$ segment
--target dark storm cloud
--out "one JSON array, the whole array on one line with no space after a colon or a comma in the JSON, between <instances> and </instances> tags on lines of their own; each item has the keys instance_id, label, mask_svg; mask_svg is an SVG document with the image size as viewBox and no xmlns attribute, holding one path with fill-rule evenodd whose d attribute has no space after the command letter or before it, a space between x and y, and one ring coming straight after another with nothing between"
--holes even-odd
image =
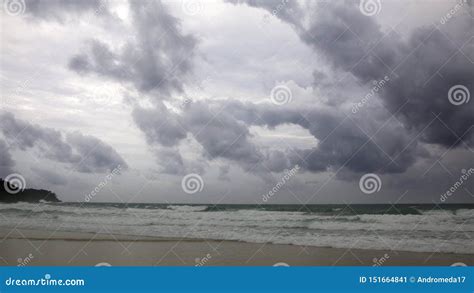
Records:
<instances>
[{"instance_id":1,"label":"dark storm cloud","mask_svg":"<svg viewBox=\"0 0 474 293\"><path fill-rule=\"evenodd\" d=\"M328 57L328 61L334 66L351 72L366 81L383 77L387 70L384 63L390 65L394 63L398 45L397 36L393 35L382 42L378 41L384 36L374 18L363 15L360 11L356 1L309 2L308 7L304 8L298 5L296 1L292 1L290 6L283 6L280 12L273 15L291 24L304 42ZM244 3L250 6L264 9L270 12L283 1L275 0L267 1L239 0L230 3ZM303 17L290 17L289 15L306 15L309 19L309 24L303 24ZM307 9L304 14L302 9ZM370 47L372 51L368 54Z\"/></svg>"},{"instance_id":2,"label":"dark storm cloud","mask_svg":"<svg viewBox=\"0 0 474 293\"><path fill-rule=\"evenodd\" d=\"M165 147L170 147L178 145L180 141L187 137L188 133L192 135L196 140L204 149L203 155L209 159L220 158L224 158L238 162L243 167L246 169L250 168L260 160L262 156L256 146L251 143L249 139L250 135L248 128L245 123L239 121L224 111L217 109L211 110L210 106L203 102L195 102L193 103L188 103L181 115L172 112L163 105L158 103L155 108L149 109L135 108L133 114L135 121L138 126L145 134L147 141L150 145L158 144Z\"/></svg>"},{"instance_id":3,"label":"dark storm cloud","mask_svg":"<svg viewBox=\"0 0 474 293\"><path fill-rule=\"evenodd\" d=\"M398 173L403 172L415 162L417 157L422 152L417 148L417 144L410 145L410 140L401 129L395 129L391 132L385 130L376 137L371 138L366 134L353 125L351 121L347 120L333 132L326 137L322 138L322 141L317 148L299 151L299 156L302 160L299 164L309 170L317 172L326 170L344 168L353 172L360 173L374 172L381 173Z\"/></svg>"},{"instance_id":4,"label":"dark storm cloud","mask_svg":"<svg viewBox=\"0 0 474 293\"><path fill-rule=\"evenodd\" d=\"M412 36L404 51L404 57L410 54L408 58L400 64L396 71L399 76L390 83L383 93L384 102L393 113L404 103L408 101L399 114L408 127L413 127L418 131L425 129L422 133L421 138L423 142L439 144L448 147L455 145L462 147L468 146L474 146L474 132L472 128L474 124L474 105L473 101L459 105L453 105L448 98L450 88L457 85L463 85L470 91L470 95L474 95L474 42L466 43L462 51L458 51L459 45L452 42L445 34L438 30L430 27L417 30ZM462 31L471 31L471 35L460 41L466 41L472 37L472 27L465 27L459 26L458 29ZM439 119L434 117L439 114Z\"/></svg>"},{"instance_id":5,"label":"dark storm cloud","mask_svg":"<svg viewBox=\"0 0 474 293\"><path fill-rule=\"evenodd\" d=\"M221 157L238 162L246 169L250 169L262 159L262 155L256 146L250 140L251 136L247 125L239 121L227 113L227 111L222 109L216 109L212 111L207 103L203 102L197 102L188 104L184 113L182 120L189 131L205 150L205 154L210 158L214 158Z\"/></svg>"},{"instance_id":6,"label":"dark storm cloud","mask_svg":"<svg viewBox=\"0 0 474 293\"><path fill-rule=\"evenodd\" d=\"M296 164L311 172L320 172L340 169L357 173L375 172L384 173L403 173L420 158L428 155L417 141L444 145L460 144L458 136L464 135L464 141L472 146L473 134L468 132L474 121L472 103L456 107L449 102L447 95L450 87L459 83L473 90L472 64L468 58L474 50L457 52L458 44L451 43L440 30L433 28L420 28L406 41L393 34L385 36L375 18L363 15L355 2L340 2L308 3L303 8L295 1L239 1L232 3L246 3L254 7L260 7L292 25L303 41L325 57L336 70L349 72L361 83L371 85L371 81L390 76L390 82L378 93L384 105L402 121L403 125L395 123L384 124L387 118L379 119L380 113L364 110L349 119L337 103L320 106L297 107L290 104L281 107L243 103L229 99L225 101L204 101L189 103L178 113L167 108L161 100L183 90L183 79L191 70L196 40L193 36L181 34L178 20L168 14L160 2L130 2L135 39L126 42L122 48L114 48L98 40L91 40L87 50L70 59L69 68L81 74L94 74L123 82L129 82L153 101L153 108L144 108L134 105L133 119L151 147L162 146L155 153L166 173L178 174L185 170L185 164L177 147L189 134L204 148L203 156L209 159L222 158L235 162L245 170L279 172ZM286 124L298 125L310 132L319 143L313 149L291 149L280 151L262 148L254 144L249 128L255 125L271 128ZM161 161L163 157L173 158L173 162L166 164ZM316 84L323 78L319 72L315 71ZM473 44L466 44L465 49L471 48Z\"/></svg>"},{"instance_id":7,"label":"dark storm cloud","mask_svg":"<svg viewBox=\"0 0 474 293\"><path fill-rule=\"evenodd\" d=\"M137 126L145 135L147 143L151 146L156 158L157 162L162 169L160 171L166 174L183 174L186 169L181 155L178 149L174 147L183 139L186 137L187 133L180 124L178 115L167 110L163 104L157 102L154 108L146 109L136 106L132 113L133 118ZM156 145L160 145L164 147L157 149L153 147Z\"/></svg>"},{"instance_id":8,"label":"dark storm cloud","mask_svg":"<svg viewBox=\"0 0 474 293\"><path fill-rule=\"evenodd\" d=\"M161 148L157 150L156 149L155 154L157 158L157 161L161 168L160 173L176 175L182 175L186 173L186 167L183 159L178 149L172 148Z\"/></svg>"},{"instance_id":9,"label":"dark storm cloud","mask_svg":"<svg viewBox=\"0 0 474 293\"><path fill-rule=\"evenodd\" d=\"M136 124L144 133L149 144L159 143L160 144L167 147L176 145L178 142L186 137L186 130L180 124L178 115L170 112L162 103L157 103L155 107L150 109L144 109L137 106L134 109L132 115Z\"/></svg>"},{"instance_id":10,"label":"dark storm cloud","mask_svg":"<svg viewBox=\"0 0 474 293\"><path fill-rule=\"evenodd\" d=\"M145 90L149 90L155 87L162 88L168 83L170 87L181 90L181 81L175 79L175 75L180 78L184 75L191 69L196 40L192 35L186 35L181 32L180 24L178 19L169 14L165 7L158 1L149 2L145 1L130 1L130 4L138 36L137 50L142 56L138 62L140 77L146 81L141 87Z\"/></svg>"},{"instance_id":11,"label":"dark storm cloud","mask_svg":"<svg viewBox=\"0 0 474 293\"><path fill-rule=\"evenodd\" d=\"M123 159L112 147L95 137L88 135L84 135L77 131L66 134L66 140L81 158L80 163L74 167L77 171L85 173L98 173L109 172L120 166L125 171L128 167Z\"/></svg>"},{"instance_id":12,"label":"dark storm cloud","mask_svg":"<svg viewBox=\"0 0 474 293\"><path fill-rule=\"evenodd\" d=\"M121 82L130 82L139 91L145 94L144 98L150 99L153 104L151 108L143 108L134 103L132 114L134 120L139 129L145 134L146 139L162 169L159 171L169 174L181 174L188 169L199 169L199 167L191 166L184 161L176 146L188 133L189 129L183 128L181 118L176 114L169 111L160 100L170 97L171 93L183 91L183 78L191 71L196 39L192 36L181 33L179 20L168 13L167 9L158 1L129 1L132 23L131 31L125 33L131 36L121 48L112 48L107 44L98 40L89 40L87 51L72 57L69 63L69 68L80 74L93 74ZM165 148L155 148L156 143Z\"/></svg>"},{"instance_id":13,"label":"dark storm cloud","mask_svg":"<svg viewBox=\"0 0 474 293\"><path fill-rule=\"evenodd\" d=\"M169 157L171 152L176 152L173 164L160 161L165 173L181 173L184 168L184 161L175 146L189 134L193 135L196 140L204 148L204 156L209 159L224 158L238 162L246 170L262 159L262 155L249 139L250 134L247 126L224 112L216 116L205 103L192 103L185 108L182 116L169 111L160 100L167 97L173 92L183 91L182 80L192 68L193 51L196 45L196 39L190 35L185 35L181 32L178 20L169 14L159 1L153 2L130 1L133 23L133 32L136 37L133 41L129 41L119 50L114 50L104 43L97 40L90 41L89 50L73 57L69 63L69 68L81 74L88 74L92 73L119 81L131 81L140 92L148 93L153 103L153 108L145 108L135 105L132 114L135 122L145 135L148 144L152 146L157 144L166 148L154 151L159 161L165 151Z\"/></svg>"},{"instance_id":14,"label":"dark storm cloud","mask_svg":"<svg viewBox=\"0 0 474 293\"><path fill-rule=\"evenodd\" d=\"M163 106L159 111L146 109L133 113L137 124L146 135L147 141L150 145L160 145L166 147L177 146L189 133L204 148L203 156L209 159L223 158L235 162L245 170L257 172L280 172L297 164L307 171L320 172L338 169L342 167L353 172L401 173L416 162L416 158L427 154L411 136L399 125L388 124L380 128L381 122L364 115L350 118L346 117L336 108L299 107L287 105L283 107L274 105L246 103L234 100L223 100L221 101L205 101L188 103L181 114L174 113ZM298 125L307 130L319 141L317 147L310 149L288 149L284 151L262 148L254 144L249 128L254 125L271 128L286 124ZM180 155L171 169L182 171L182 160Z\"/></svg>"},{"instance_id":15,"label":"dark storm cloud","mask_svg":"<svg viewBox=\"0 0 474 293\"><path fill-rule=\"evenodd\" d=\"M182 83L181 78L190 71L193 53L197 40L192 36L181 33L179 20L168 13L165 7L158 1L129 1L133 22L133 31L125 33L133 36L122 48L112 49L106 44L98 40L90 41L87 52L83 52L71 58L69 68L81 74L88 74L93 73L122 82L131 82L139 91L148 92L155 90L155 93L167 96L174 91L182 91Z\"/></svg>"},{"instance_id":16,"label":"dark storm cloud","mask_svg":"<svg viewBox=\"0 0 474 293\"><path fill-rule=\"evenodd\" d=\"M79 1L75 0L25 0L25 13L37 18L49 20L64 21L68 15L78 15L85 12L92 12L101 13L105 12L107 1L105 0L83 0Z\"/></svg>"},{"instance_id":17,"label":"dark storm cloud","mask_svg":"<svg viewBox=\"0 0 474 293\"><path fill-rule=\"evenodd\" d=\"M427 155L401 126L388 124L381 128L381 122L364 115L349 118L333 107L305 109L288 105L284 107L270 105L256 105L234 101L227 106L227 112L240 120L244 121L250 125L266 126L272 128L284 124L294 124L306 129L319 141L318 146L312 149L287 151L287 153L269 155L265 163L272 170L280 169L285 166L298 164L309 171L318 172L344 167L353 172L365 172L396 173L404 171L415 162L417 157Z\"/></svg>"},{"instance_id":18,"label":"dark storm cloud","mask_svg":"<svg viewBox=\"0 0 474 293\"><path fill-rule=\"evenodd\" d=\"M82 135L78 132L67 134L65 139L62 133L54 129L32 124L15 118L13 114L6 112L0 112L0 128L5 138L13 145L21 150L33 149L39 153L40 155L49 159L63 163L68 163L78 171L85 173L97 173L106 172L115 168L120 164L123 168L127 168L127 164L113 148L95 137Z\"/></svg>"},{"instance_id":19,"label":"dark storm cloud","mask_svg":"<svg viewBox=\"0 0 474 293\"><path fill-rule=\"evenodd\" d=\"M411 137L407 135L401 126L389 124L381 127L382 122L366 117L347 118L335 111L333 113L319 110L309 112L306 116L309 123L308 131L319 141L317 148L303 152L300 156L304 158L302 165L307 164L308 169L318 171L322 163L331 168L339 168L343 166L354 172L365 172L393 173L403 172L414 163L420 151L416 142L411 142Z\"/></svg>"},{"instance_id":20,"label":"dark storm cloud","mask_svg":"<svg viewBox=\"0 0 474 293\"><path fill-rule=\"evenodd\" d=\"M6 142L0 139L0 178L4 178L10 174L13 173L12 169L15 164L12 158L7 145Z\"/></svg>"},{"instance_id":21,"label":"dark storm cloud","mask_svg":"<svg viewBox=\"0 0 474 293\"><path fill-rule=\"evenodd\" d=\"M64 141L61 133L54 129L41 127L22 120L16 119L12 113L4 112L0 112L1 131L7 140L13 145L23 151L36 147L38 150L44 157L61 162L76 162L80 159L78 156L74 155L71 146Z\"/></svg>"},{"instance_id":22,"label":"dark storm cloud","mask_svg":"<svg viewBox=\"0 0 474 293\"><path fill-rule=\"evenodd\" d=\"M472 27L469 16L460 12L457 16L441 28L425 27L416 29L406 42L393 33L385 36L373 17L367 17L360 12L356 1L333 1L316 4L309 12L309 24L305 24L300 19L287 17L285 13L274 14L293 26L303 41L325 56L334 67L351 73L363 83L381 79L387 74L392 80L381 92L380 98L390 111L404 122L406 130L420 133L420 138L423 142L438 144L448 147L455 145L474 145L474 132L471 128L474 124L474 103L468 103L458 106L453 105L448 98L448 93L451 87L459 84L467 87L470 92L474 92L474 49ZM270 7L277 5L280 1L238 1L270 11Z\"/></svg>"},{"instance_id":23,"label":"dark storm cloud","mask_svg":"<svg viewBox=\"0 0 474 293\"><path fill-rule=\"evenodd\" d=\"M304 28L298 24L298 31L302 40L306 43L324 54L333 65L346 71L350 71L364 82L381 78L387 74L388 66L393 65L397 57L399 44L398 36L394 34L379 42L383 35L378 24L375 22L375 18L363 15L354 1L350 2L336 1L329 3L323 3L314 8L309 28Z\"/></svg>"}]
</instances>

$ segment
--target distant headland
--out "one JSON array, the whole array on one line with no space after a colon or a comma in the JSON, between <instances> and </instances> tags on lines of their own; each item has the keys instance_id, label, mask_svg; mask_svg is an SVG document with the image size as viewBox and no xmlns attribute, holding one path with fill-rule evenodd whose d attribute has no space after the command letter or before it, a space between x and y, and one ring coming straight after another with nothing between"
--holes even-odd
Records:
<instances>
[{"instance_id":1,"label":"distant headland","mask_svg":"<svg viewBox=\"0 0 474 293\"><path fill-rule=\"evenodd\" d=\"M42 201L53 202L60 202L55 193L47 190L31 189L18 190L18 188L11 183L7 182L0 178L0 202L8 203L23 202L38 202Z\"/></svg>"}]
</instances>

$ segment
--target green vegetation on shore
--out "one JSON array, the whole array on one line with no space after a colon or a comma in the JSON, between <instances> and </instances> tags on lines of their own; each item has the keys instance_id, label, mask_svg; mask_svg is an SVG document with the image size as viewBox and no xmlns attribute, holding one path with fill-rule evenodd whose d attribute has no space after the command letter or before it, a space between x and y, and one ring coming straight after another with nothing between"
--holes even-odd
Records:
<instances>
[{"instance_id":1,"label":"green vegetation on shore","mask_svg":"<svg viewBox=\"0 0 474 293\"><path fill-rule=\"evenodd\" d=\"M14 203L17 202L39 202L42 200L49 202L60 202L55 193L47 190L30 189L18 190L18 188L11 183L7 182L0 178L0 202ZM12 189L15 192L11 192Z\"/></svg>"}]
</instances>

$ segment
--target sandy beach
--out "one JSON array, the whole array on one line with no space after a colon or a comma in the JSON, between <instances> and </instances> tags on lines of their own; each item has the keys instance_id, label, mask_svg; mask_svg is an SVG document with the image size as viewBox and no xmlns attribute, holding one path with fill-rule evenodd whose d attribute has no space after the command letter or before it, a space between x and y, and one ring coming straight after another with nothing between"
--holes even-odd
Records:
<instances>
[{"instance_id":1,"label":"sandy beach","mask_svg":"<svg viewBox=\"0 0 474 293\"><path fill-rule=\"evenodd\" d=\"M270 266L274 265L305 266L372 266L376 265L385 266L423 266L427 265L436 266L449 266L456 263L462 263L468 265L474 265L474 254L439 253L433 252L415 252L383 250L347 249L263 243L250 243L235 241L224 241L193 239L165 239L153 237L140 237L85 233L0 229L0 264L11 266L23 265L28 266L43 266L47 265L62 266L92 266L99 265L126 266Z\"/></svg>"}]
</instances>

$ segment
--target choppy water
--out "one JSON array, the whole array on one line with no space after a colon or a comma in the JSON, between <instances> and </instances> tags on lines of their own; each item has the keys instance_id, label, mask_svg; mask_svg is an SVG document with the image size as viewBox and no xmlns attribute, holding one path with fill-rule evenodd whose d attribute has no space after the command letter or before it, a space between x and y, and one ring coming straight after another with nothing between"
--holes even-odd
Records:
<instances>
[{"instance_id":1,"label":"choppy water","mask_svg":"<svg viewBox=\"0 0 474 293\"><path fill-rule=\"evenodd\" d=\"M325 205L298 206L284 205L276 205L263 207L251 205L195 205L125 204L91 204L83 205L71 203L16 203L14 204L0 204L0 226L48 230L113 233L123 235L150 236L179 238L184 237L223 240L236 240L260 243L264 242L345 248L362 248L404 250L413 251L474 253L474 205L452 205L440 207L428 205L353 205L349 206Z\"/></svg>"}]
</instances>

